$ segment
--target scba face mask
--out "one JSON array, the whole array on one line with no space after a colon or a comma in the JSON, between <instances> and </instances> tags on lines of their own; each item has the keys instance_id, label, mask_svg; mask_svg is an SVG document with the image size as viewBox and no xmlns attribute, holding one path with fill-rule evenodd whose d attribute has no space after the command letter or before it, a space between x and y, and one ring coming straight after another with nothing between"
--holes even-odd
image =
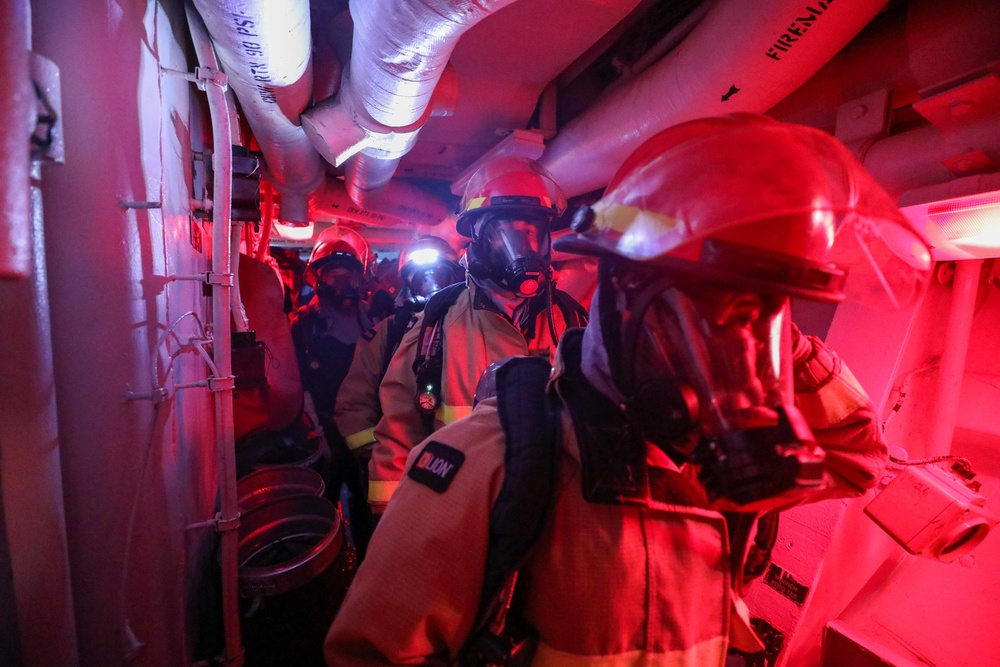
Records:
<instances>
[{"instance_id":1,"label":"scba face mask","mask_svg":"<svg viewBox=\"0 0 1000 667\"><path fill-rule=\"evenodd\" d=\"M475 235L469 249L469 270L475 278L489 278L506 289L523 297L535 297L543 292L550 278L549 241L546 218L531 216L513 217L486 216L477 226Z\"/></svg>"},{"instance_id":2,"label":"scba face mask","mask_svg":"<svg viewBox=\"0 0 1000 667\"><path fill-rule=\"evenodd\" d=\"M409 282L409 288L412 295L412 301L421 307L426 304L427 300L437 292L446 287L459 281L460 277L457 271L451 267L443 265L434 265L422 270L416 271Z\"/></svg>"},{"instance_id":3,"label":"scba face mask","mask_svg":"<svg viewBox=\"0 0 1000 667\"><path fill-rule=\"evenodd\" d=\"M316 287L317 296L321 299L341 307L351 307L360 300L359 277L354 269L341 266L327 266L319 271Z\"/></svg>"},{"instance_id":4,"label":"scba face mask","mask_svg":"<svg viewBox=\"0 0 1000 667\"><path fill-rule=\"evenodd\" d=\"M791 325L787 297L768 296L752 292L699 290L697 295L672 287L662 290L655 285L648 290L640 311L626 322L623 350L631 352L636 419L648 439L675 457L691 459L700 467L699 476L711 498L724 498L743 505L799 487L815 487L823 484L823 453L794 403L791 357Z\"/></svg>"}]
</instances>

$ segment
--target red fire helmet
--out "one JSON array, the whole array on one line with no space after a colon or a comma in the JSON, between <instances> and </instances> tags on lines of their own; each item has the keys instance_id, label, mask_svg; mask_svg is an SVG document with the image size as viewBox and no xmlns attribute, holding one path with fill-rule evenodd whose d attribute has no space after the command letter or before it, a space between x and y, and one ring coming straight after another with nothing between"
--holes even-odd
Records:
<instances>
[{"instance_id":1,"label":"red fire helmet","mask_svg":"<svg viewBox=\"0 0 1000 667\"><path fill-rule=\"evenodd\" d=\"M362 236L352 229L335 225L323 230L318 237L311 253L304 275L304 280L310 285L315 287L316 277L317 272L327 264L340 258L348 260L352 256L358 264L357 269L362 274L368 265L370 250L368 244Z\"/></svg>"},{"instance_id":2,"label":"red fire helmet","mask_svg":"<svg viewBox=\"0 0 1000 667\"><path fill-rule=\"evenodd\" d=\"M845 297L845 272L847 294L869 302L885 294L896 308L912 303L927 282L932 262L927 241L898 210L891 199L843 144L822 131L751 114L735 114L686 122L653 136L625 161L599 201L591 209L578 212L572 228L578 233L558 238L553 247L563 251L606 256L657 266L665 272L825 301L839 301Z\"/></svg>"},{"instance_id":3,"label":"red fire helmet","mask_svg":"<svg viewBox=\"0 0 1000 667\"><path fill-rule=\"evenodd\" d=\"M460 212L456 225L457 231L464 236L472 237L473 222L483 213L507 210L515 212L531 212L543 214L550 221L549 231L556 229L551 225L566 209L566 197L553 179L537 162L521 157L506 156L489 161L472 176L468 183L459 207Z\"/></svg>"}]
</instances>

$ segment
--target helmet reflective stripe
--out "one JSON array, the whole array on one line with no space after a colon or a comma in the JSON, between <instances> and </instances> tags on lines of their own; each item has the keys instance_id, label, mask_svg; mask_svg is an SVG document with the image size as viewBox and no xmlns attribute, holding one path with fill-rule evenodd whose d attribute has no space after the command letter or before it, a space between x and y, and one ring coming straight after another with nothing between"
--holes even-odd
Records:
<instances>
[{"instance_id":1,"label":"helmet reflective stripe","mask_svg":"<svg viewBox=\"0 0 1000 667\"><path fill-rule=\"evenodd\" d=\"M680 221L675 218L635 207L615 204L604 205L599 201L593 208L595 214L594 225L598 228L620 235L617 245L621 252L633 259L640 259L658 254L656 245L648 243L649 238L663 239L665 235L678 235L682 232Z\"/></svg>"},{"instance_id":2,"label":"helmet reflective stripe","mask_svg":"<svg viewBox=\"0 0 1000 667\"><path fill-rule=\"evenodd\" d=\"M464 210L466 211L479 208L487 201L487 197L478 197L470 200L467 204Z\"/></svg>"}]
</instances>

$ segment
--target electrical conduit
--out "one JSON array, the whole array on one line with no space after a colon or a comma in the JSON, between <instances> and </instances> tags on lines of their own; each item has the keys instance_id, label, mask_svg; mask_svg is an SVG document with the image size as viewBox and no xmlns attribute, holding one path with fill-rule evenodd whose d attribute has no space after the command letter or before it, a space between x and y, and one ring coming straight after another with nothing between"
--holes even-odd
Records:
<instances>
[{"instance_id":1,"label":"electrical conduit","mask_svg":"<svg viewBox=\"0 0 1000 667\"><path fill-rule=\"evenodd\" d=\"M213 164L214 180L213 184L212 275L216 278L212 283L213 356L216 369L215 387L210 386L214 396L216 440L220 501L217 529L221 534L222 597L226 663L238 667L243 664L238 605L238 535L239 515L236 487L230 312L231 308L231 288L226 279L233 280L231 265L231 214L232 156L230 119L224 86L214 81L204 86L208 97L214 146ZM218 68L206 28L200 18L188 7L188 21L199 62L203 67Z\"/></svg>"}]
</instances>

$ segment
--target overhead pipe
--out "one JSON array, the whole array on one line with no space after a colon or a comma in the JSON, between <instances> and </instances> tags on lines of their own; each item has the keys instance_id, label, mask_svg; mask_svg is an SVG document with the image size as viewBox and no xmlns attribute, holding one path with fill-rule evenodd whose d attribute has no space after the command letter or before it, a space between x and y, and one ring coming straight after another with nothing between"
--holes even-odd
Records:
<instances>
[{"instance_id":1,"label":"overhead pipe","mask_svg":"<svg viewBox=\"0 0 1000 667\"><path fill-rule=\"evenodd\" d=\"M892 108L911 106L933 123L898 133L849 144L878 182L904 206L996 189L985 182L981 188L971 185L970 177L982 168L973 152L981 151L995 164L1000 164L1000 136L988 111L990 100L975 89L988 82L988 77L998 71L995 63L1000 59L1000 24L995 20L996 6L995 0L966 0L956 3L942 3L936 0L914 0L886 11L811 79L768 112L780 119L806 124L832 133L836 132L838 115L868 113L858 96L883 89L890 91ZM845 100L856 99L857 108L844 110ZM957 178L966 182L950 191ZM943 39L948 41L949 49L940 48ZM858 80L866 82L867 88L858 88Z\"/></svg>"},{"instance_id":2,"label":"overhead pipe","mask_svg":"<svg viewBox=\"0 0 1000 667\"><path fill-rule=\"evenodd\" d=\"M217 55L265 157L269 177L281 195L280 219L285 222L307 224L309 195L322 182L324 175L321 158L309 141L298 120L309 101L313 90L312 75L310 17L308 0L291 0L279 3L262 0L193 0L211 36Z\"/></svg>"},{"instance_id":3,"label":"overhead pipe","mask_svg":"<svg viewBox=\"0 0 1000 667\"><path fill-rule=\"evenodd\" d=\"M457 92L457 83L450 77L442 81L451 55L460 37L470 28L516 0L370 0L349 4L354 26L351 60L339 96L324 101L303 115L303 124L317 150L332 164L339 166L353 158L348 170L347 189L358 205L381 210L402 198L401 193L385 194L400 158L412 148L421 127L435 111L435 93L440 104L439 114L449 114Z\"/></svg>"},{"instance_id":4,"label":"overhead pipe","mask_svg":"<svg viewBox=\"0 0 1000 667\"><path fill-rule=\"evenodd\" d=\"M346 164L344 185L347 193L354 202L380 212L417 225L436 225L449 216L450 208L442 199L414 185L398 180L391 180L399 163L400 158L380 158L361 153L351 158Z\"/></svg>"},{"instance_id":5,"label":"overhead pipe","mask_svg":"<svg viewBox=\"0 0 1000 667\"><path fill-rule=\"evenodd\" d=\"M423 118L437 84L460 37L469 29L516 0L371 0L367 2L351 3L351 13L355 26L350 67L350 81L359 98L362 108L376 121L386 126L398 128L410 126Z\"/></svg>"},{"instance_id":6,"label":"overhead pipe","mask_svg":"<svg viewBox=\"0 0 1000 667\"><path fill-rule=\"evenodd\" d=\"M0 3L0 45L0 249L0 278L24 278L30 275L31 249L30 245L31 227L29 197L29 137L33 127L33 98L29 77L28 48L30 29L28 18L27 1L12 0Z\"/></svg>"},{"instance_id":7,"label":"overhead pipe","mask_svg":"<svg viewBox=\"0 0 1000 667\"><path fill-rule=\"evenodd\" d=\"M696 6L648 50L644 53L616 80L609 85L605 91L606 93L617 88L638 76L679 45L704 18L716 0L705 0Z\"/></svg>"},{"instance_id":8,"label":"overhead pipe","mask_svg":"<svg viewBox=\"0 0 1000 667\"><path fill-rule=\"evenodd\" d=\"M943 343L938 378L938 390L934 417L925 455L929 457L950 455L956 425L962 386L983 259L971 259L956 262L952 294L952 302Z\"/></svg>"},{"instance_id":9,"label":"overhead pipe","mask_svg":"<svg viewBox=\"0 0 1000 667\"><path fill-rule=\"evenodd\" d=\"M213 349L215 376L208 381L214 398L215 442L218 462L219 510L215 523L220 534L223 623L226 663L238 667L243 664L238 599L238 541L239 511L236 488L235 435L233 408L233 384L230 314L231 310L231 285L234 280L231 259L232 152L230 119L224 83L219 79L211 79L205 86L209 104L213 141L213 216L211 269ZM187 18L199 63L204 67L215 69L218 65L206 27L187 4Z\"/></svg>"},{"instance_id":10,"label":"overhead pipe","mask_svg":"<svg viewBox=\"0 0 1000 667\"><path fill-rule=\"evenodd\" d=\"M949 81L966 81L969 73L1000 60L1000 23L996 19L996 0L963 0L959 2L942 2L938 0L911 0L905 3L896 3L880 15L849 45L800 88L768 112L779 119L805 124L834 133L839 109L844 102L881 89L890 89L893 108L906 107L919 101L928 89L934 89Z\"/></svg>"},{"instance_id":11,"label":"overhead pipe","mask_svg":"<svg viewBox=\"0 0 1000 667\"><path fill-rule=\"evenodd\" d=\"M540 160L570 197L604 187L618 166L646 139L662 129L691 119L734 112L765 112L800 86L841 49L885 6L885 0L832 0L809 2L802 0L719 0L679 47L623 87L618 88L568 124L553 140Z\"/></svg>"},{"instance_id":12,"label":"overhead pipe","mask_svg":"<svg viewBox=\"0 0 1000 667\"><path fill-rule=\"evenodd\" d=\"M414 185L397 180L378 191L378 207L369 207L358 203L347 189L347 182L352 182L351 187L357 187L351 179L344 181L330 178L314 193L313 212L316 221L342 219L382 227L436 226L450 215L451 209L446 202ZM348 173L352 163L348 161Z\"/></svg>"},{"instance_id":13,"label":"overhead pipe","mask_svg":"<svg viewBox=\"0 0 1000 667\"><path fill-rule=\"evenodd\" d=\"M943 131L932 124L866 143L860 150L858 156L866 168L883 188L895 198L904 192L947 182L963 174L951 171L945 164L951 160L956 171L961 169L961 156L974 151L981 151L993 159L994 163L1000 163L1000 135L995 117L988 116Z\"/></svg>"}]
</instances>

